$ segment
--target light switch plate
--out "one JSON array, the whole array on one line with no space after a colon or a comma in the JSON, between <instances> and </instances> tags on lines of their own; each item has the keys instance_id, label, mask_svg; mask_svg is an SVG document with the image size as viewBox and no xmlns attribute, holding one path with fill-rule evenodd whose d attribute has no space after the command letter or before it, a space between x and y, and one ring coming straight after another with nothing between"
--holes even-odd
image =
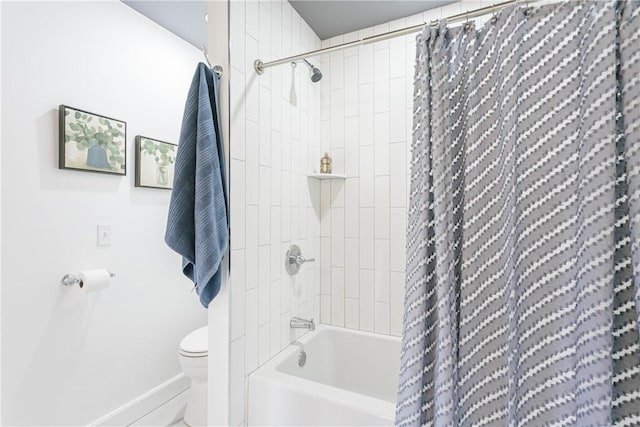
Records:
<instances>
[{"instance_id":1,"label":"light switch plate","mask_svg":"<svg viewBox=\"0 0 640 427\"><path fill-rule=\"evenodd\" d=\"M107 246L111 245L111 224L97 224L97 246Z\"/></svg>"}]
</instances>

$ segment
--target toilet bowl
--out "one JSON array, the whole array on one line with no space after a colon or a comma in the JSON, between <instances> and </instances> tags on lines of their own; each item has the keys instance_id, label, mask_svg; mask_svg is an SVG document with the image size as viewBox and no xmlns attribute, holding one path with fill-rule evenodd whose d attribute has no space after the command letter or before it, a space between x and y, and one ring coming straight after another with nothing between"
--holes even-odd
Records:
<instances>
[{"instance_id":1,"label":"toilet bowl","mask_svg":"<svg viewBox=\"0 0 640 427\"><path fill-rule=\"evenodd\" d=\"M207 403L208 353L208 328L205 326L198 329L187 335L180 343L179 360L184 374L191 379L191 386L190 395L183 418L185 423L190 426L207 426Z\"/></svg>"}]
</instances>

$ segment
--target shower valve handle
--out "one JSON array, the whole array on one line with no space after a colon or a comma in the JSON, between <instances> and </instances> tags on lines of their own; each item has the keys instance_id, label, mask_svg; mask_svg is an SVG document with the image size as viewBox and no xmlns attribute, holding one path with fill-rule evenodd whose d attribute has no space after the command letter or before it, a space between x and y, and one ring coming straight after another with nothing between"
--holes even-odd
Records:
<instances>
[{"instance_id":1,"label":"shower valve handle","mask_svg":"<svg viewBox=\"0 0 640 427\"><path fill-rule=\"evenodd\" d=\"M297 255L299 256L289 256L289 262L293 264L294 263L300 265L301 265L307 262L314 262L316 258L306 258L301 255Z\"/></svg>"},{"instance_id":2,"label":"shower valve handle","mask_svg":"<svg viewBox=\"0 0 640 427\"><path fill-rule=\"evenodd\" d=\"M305 258L302 254L299 246L293 243L289 248L286 254L285 259L285 269L289 275L293 275L297 274L300 269L302 265L308 262L314 262L316 258Z\"/></svg>"}]
</instances>

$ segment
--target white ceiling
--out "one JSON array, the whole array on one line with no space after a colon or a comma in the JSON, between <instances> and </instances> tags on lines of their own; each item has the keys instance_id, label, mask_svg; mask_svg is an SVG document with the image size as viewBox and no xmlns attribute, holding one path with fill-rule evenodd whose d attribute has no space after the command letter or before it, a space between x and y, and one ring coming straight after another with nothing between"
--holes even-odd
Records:
<instances>
[{"instance_id":1,"label":"white ceiling","mask_svg":"<svg viewBox=\"0 0 640 427\"><path fill-rule=\"evenodd\" d=\"M357 30L408 16L455 2L451 0L359 0L290 0L291 5L302 17L322 40Z\"/></svg>"},{"instance_id":2,"label":"white ceiling","mask_svg":"<svg viewBox=\"0 0 640 427\"><path fill-rule=\"evenodd\" d=\"M205 20L205 16L207 12L207 6L206 1L172 0L165 1L147 0L122 0L122 2L193 45L199 49L207 45L207 24Z\"/></svg>"},{"instance_id":3,"label":"white ceiling","mask_svg":"<svg viewBox=\"0 0 640 427\"><path fill-rule=\"evenodd\" d=\"M291 4L322 40L389 21L454 2L455 0L339 0L290 0ZM198 48L207 45L207 24L204 18L207 10L206 1L174 0L121 0L126 4L160 25Z\"/></svg>"}]
</instances>

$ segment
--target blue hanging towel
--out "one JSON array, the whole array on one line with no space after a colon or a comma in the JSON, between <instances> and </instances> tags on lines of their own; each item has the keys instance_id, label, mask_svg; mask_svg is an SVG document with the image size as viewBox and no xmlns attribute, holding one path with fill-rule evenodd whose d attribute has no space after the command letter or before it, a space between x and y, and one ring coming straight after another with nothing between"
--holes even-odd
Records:
<instances>
[{"instance_id":1,"label":"blue hanging towel","mask_svg":"<svg viewBox=\"0 0 640 427\"><path fill-rule=\"evenodd\" d=\"M182 267L183 273L193 281L202 304L206 308L221 289L221 263L229 245L229 233L224 154L218 104L218 76L205 65L200 62L193 78L186 102L175 165L174 180L170 203L165 240L168 246L183 257Z\"/></svg>"}]
</instances>

